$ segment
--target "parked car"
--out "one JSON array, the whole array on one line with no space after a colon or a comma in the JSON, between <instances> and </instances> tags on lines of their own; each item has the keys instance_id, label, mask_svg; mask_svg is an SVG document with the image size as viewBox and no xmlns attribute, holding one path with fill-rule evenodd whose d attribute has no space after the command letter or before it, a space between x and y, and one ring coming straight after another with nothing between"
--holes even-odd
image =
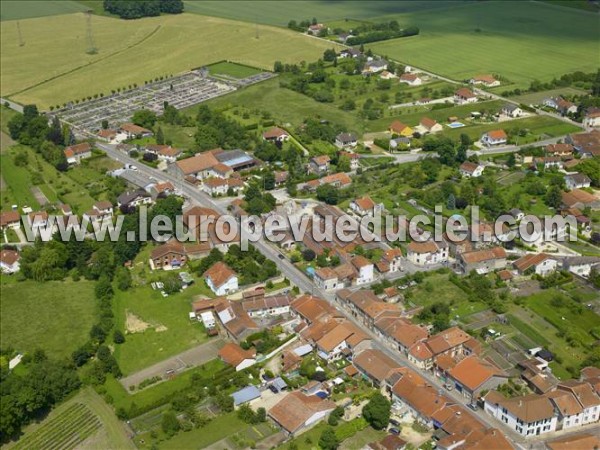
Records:
<instances>
[{"instance_id":1,"label":"parked car","mask_svg":"<svg viewBox=\"0 0 600 450\"><path fill-rule=\"evenodd\" d=\"M388 431L393 434L398 435L400 434L400 430L397 428L390 428Z\"/></svg>"},{"instance_id":2,"label":"parked car","mask_svg":"<svg viewBox=\"0 0 600 450\"><path fill-rule=\"evenodd\" d=\"M280 260L284 260L285 258L285 256L281 254L278 254L277 256Z\"/></svg>"},{"instance_id":3,"label":"parked car","mask_svg":"<svg viewBox=\"0 0 600 450\"><path fill-rule=\"evenodd\" d=\"M474 411L477 411L479 409L477 405L478 404L473 403L469 403L467 406Z\"/></svg>"},{"instance_id":4,"label":"parked car","mask_svg":"<svg viewBox=\"0 0 600 450\"><path fill-rule=\"evenodd\" d=\"M451 391L453 390L454 386L451 384L446 384L445 386L446 390Z\"/></svg>"},{"instance_id":5,"label":"parked car","mask_svg":"<svg viewBox=\"0 0 600 450\"><path fill-rule=\"evenodd\" d=\"M391 419L390 418L389 423L395 426L399 426L400 424L397 420L393 419Z\"/></svg>"}]
</instances>

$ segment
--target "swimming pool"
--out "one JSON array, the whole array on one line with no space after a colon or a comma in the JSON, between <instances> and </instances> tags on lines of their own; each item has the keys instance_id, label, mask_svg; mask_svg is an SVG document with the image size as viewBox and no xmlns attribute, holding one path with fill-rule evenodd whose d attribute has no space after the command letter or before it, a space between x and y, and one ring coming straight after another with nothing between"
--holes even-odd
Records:
<instances>
[{"instance_id":1,"label":"swimming pool","mask_svg":"<svg viewBox=\"0 0 600 450\"><path fill-rule=\"evenodd\" d=\"M455 128L460 128L466 126L463 123L459 122L453 122L448 124L447 125L447 126L454 129Z\"/></svg>"}]
</instances>

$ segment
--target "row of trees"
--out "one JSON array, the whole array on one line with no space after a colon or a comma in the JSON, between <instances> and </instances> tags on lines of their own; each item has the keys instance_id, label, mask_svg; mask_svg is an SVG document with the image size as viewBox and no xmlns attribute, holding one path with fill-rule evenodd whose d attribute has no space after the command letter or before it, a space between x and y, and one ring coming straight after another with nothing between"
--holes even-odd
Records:
<instances>
[{"instance_id":1,"label":"row of trees","mask_svg":"<svg viewBox=\"0 0 600 450\"><path fill-rule=\"evenodd\" d=\"M103 6L104 10L116 15L123 19L134 19L153 16L158 16L162 13L177 14L182 13L184 9L184 5L182 0L146 0L142 1L136 0L103 0Z\"/></svg>"}]
</instances>

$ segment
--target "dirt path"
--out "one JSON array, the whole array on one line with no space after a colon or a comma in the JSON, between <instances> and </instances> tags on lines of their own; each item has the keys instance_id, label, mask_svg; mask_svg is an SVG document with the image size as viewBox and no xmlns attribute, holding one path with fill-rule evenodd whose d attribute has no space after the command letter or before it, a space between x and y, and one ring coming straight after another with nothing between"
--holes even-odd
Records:
<instances>
[{"instance_id":1,"label":"dirt path","mask_svg":"<svg viewBox=\"0 0 600 450\"><path fill-rule=\"evenodd\" d=\"M128 392L131 385L139 385L142 381L156 376L165 377L167 370L173 370L177 373L181 372L189 368L201 365L217 357L219 349L224 345L224 341L220 339L215 339L188 350L141 370L119 380Z\"/></svg>"}]
</instances>

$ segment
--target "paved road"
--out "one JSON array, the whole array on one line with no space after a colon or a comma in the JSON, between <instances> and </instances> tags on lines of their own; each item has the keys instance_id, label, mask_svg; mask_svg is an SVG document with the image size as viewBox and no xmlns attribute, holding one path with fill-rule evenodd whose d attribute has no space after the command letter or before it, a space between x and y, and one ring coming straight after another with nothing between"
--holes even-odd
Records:
<instances>
[{"instance_id":1,"label":"paved road","mask_svg":"<svg viewBox=\"0 0 600 450\"><path fill-rule=\"evenodd\" d=\"M201 345L185 351L130 375L120 379L120 382L129 393L130 386L136 386L145 380L156 376L161 377L165 377L168 370L173 370L177 373L189 368L201 365L217 357L219 349L224 345L224 341L220 339L214 339Z\"/></svg>"},{"instance_id":2,"label":"paved road","mask_svg":"<svg viewBox=\"0 0 600 450\"><path fill-rule=\"evenodd\" d=\"M0 103L3 105L8 104L8 107L12 109L21 113L23 112L23 106L17 103L16 103L4 98L0 98Z\"/></svg>"}]
</instances>

